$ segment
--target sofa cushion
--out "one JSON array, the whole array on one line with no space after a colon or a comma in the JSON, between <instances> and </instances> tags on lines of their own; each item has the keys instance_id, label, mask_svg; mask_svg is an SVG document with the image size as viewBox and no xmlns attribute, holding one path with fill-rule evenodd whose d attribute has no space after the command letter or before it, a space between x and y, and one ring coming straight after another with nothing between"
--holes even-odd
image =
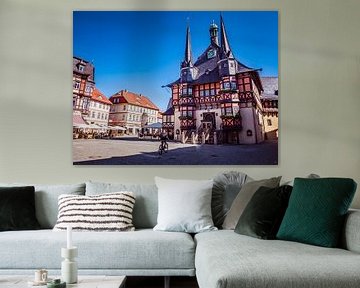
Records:
<instances>
[{"instance_id":1,"label":"sofa cushion","mask_svg":"<svg viewBox=\"0 0 360 288\"><path fill-rule=\"evenodd\" d=\"M224 220L223 229L230 229L234 230L237 223L242 213L252 197L258 189L262 186L272 188L278 187L281 177L272 177L274 178L252 181L244 184L234 200L229 211L228 212Z\"/></svg>"},{"instance_id":2,"label":"sofa cushion","mask_svg":"<svg viewBox=\"0 0 360 288\"><path fill-rule=\"evenodd\" d=\"M69 225L71 226L74 231L119 231L133 231L134 227L132 221L132 213L135 201L135 198L132 192L115 192L98 195L88 196L69 195L65 194L59 196L59 213L57 223L53 229L56 231L66 230Z\"/></svg>"},{"instance_id":3,"label":"sofa cushion","mask_svg":"<svg viewBox=\"0 0 360 288\"><path fill-rule=\"evenodd\" d=\"M183 232L194 233L209 231L216 229L213 224L211 213L211 203L213 180L190 180L168 179L159 177L155 177L155 181L158 188L158 195L159 211L157 219L157 224L154 228L154 230Z\"/></svg>"},{"instance_id":4,"label":"sofa cushion","mask_svg":"<svg viewBox=\"0 0 360 288\"><path fill-rule=\"evenodd\" d=\"M39 229L40 226L36 218L35 211L34 186L28 186L26 187L0 187L0 231L23 230Z\"/></svg>"},{"instance_id":5,"label":"sofa cushion","mask_svg":"<svg viewBox=\"0 0 360 288\"><path fill-rule=\"evenodd\" d=\"M354 196L356 188L356 184L352 179L344 178L321 178L315 179L295 178L293 190L289 201L289 205L277 235L278 239L300 242L315 245L327 247L337 247L339 244L341 233L346 214Z\"/></svg>"},{"instance_id":6,"label":"sofa cushion","mask_svg":"<svg viewBox=\"0 0 360 288\"><path fill-rule=\"evenodd\" d=\"M191 236L185 233L171 232L162 232L147 229L130 232L72 232L72 238L74 246L78 247L78 255L77 260L79 270L88 271L100 269L109 271L116 270L140 270L158 271L163 269L176 270L194 269L195 245ZM0 269L22 269L35 270L45 266L47 270L60 269L62 260L60 251L62 247L66 247L66 231L38 230L30 231L2 232L0 239Z\"/></svg>"},{"instance_id":7,"label":"sofa cushion","mask_svg":"<svg viewBox=\"0 0 360 288\"><path fill-rule=\"evenodd\" d=\"M200 288L261 288L265 287L288 288L303 288L307 287L316 288L350 288L357 287L360 282L360 254L341 249L319 247L295 242L275 240L264 240L237 234L230 230L221 230L212 232L197 234L195 240L197 246L196 251L195 264L197 280Z\"/></svg>"},{"instance_id":8,"label":"sofa cushion","mask_svg":"<svg viewBox=\"0 0 360 288\"><path fill-rule=\"evenodd\" d=\"M106 193L124 191L130 191L134 193L136 200L134 207L133 214L133 223L136 229L147 228L152 228L156 225L157 221L158 205L158 195L157 188L155 184L128 184L114 183L92 182L86 182L86 195L96 195Z\"/></svg>"},{"instance_id":9,"label":"sofa cushion","mask_svg":"<svg viewBox=\"0 0 360 288\"><path fill-rule=\"evenodd\" d=\"M341 240L342 247L348 250L355 252L360 253L360 232L359 234L360 228L360 210L356 209L350 209L347 214L345 220L344 227L342 235Z\"/></svg>"},{"instance_id":10,"label":"sofa cushion","mask_svg":"<svg viewBox=\"0 0 360 288\"><path fill-rule=\"evenodd\" d=\"M240 217L235 229L236 233L250 236L263 239L275 239L277 233L288 205L289 198L292 190L292 186L285 185L280 187L274 188L260 187L253 196Z\"/></svg>"},{"instance_id":11,"label":"sofa cushion","mask_svg":"<svg viewBox=\"0 0 360 288\"><path fill-rule=\"evenodd\" d=\"M37 219L40 224L41 228L46 229L52 229L55 225L57 220L58 212L58 197L62 194L85 195L85 183L79 184L50 185L26 184L27 185L17 183L15 184L4 183L0 183L0 187L19 186L35 186L35 203L36 215Z\"/></svg>"},{"instance_id":12,"label":"sofa cushion","mask_svg":"<svg viewBox=\"0 0 360 288\"><path fill-rule=\"evenodd\" d=\"M244 173L236 171L227 171L217 174L214 178L214 182L212 192L212 204L211 202L213 222L216 227L221 228L225 218L233 202L240 190L243 185L253 179Z\"/></svg>"}]
</instances>

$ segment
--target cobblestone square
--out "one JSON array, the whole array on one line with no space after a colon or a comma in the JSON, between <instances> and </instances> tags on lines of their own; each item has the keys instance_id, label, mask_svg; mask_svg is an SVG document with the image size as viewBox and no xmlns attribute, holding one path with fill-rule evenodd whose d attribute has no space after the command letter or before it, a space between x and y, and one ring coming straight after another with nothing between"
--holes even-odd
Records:
<instances>
[{"instance_id":1,"label":"cobblestone square","mask_svg":"<svg viewBox=\"0 0 360 288\"><path fill-rule=\"evenodd\" d=\"M278 165L278 145L277 141L266 141L260 144L246 145L212 145L206 144L202 145L190 144L185 144L169 141L169 151L161 155L158 154L159 140L140 140L135 137L126 137L115 140L87 139L79 139L73 140L73 164L76 165Z\"/></svg>"}]
</instances>

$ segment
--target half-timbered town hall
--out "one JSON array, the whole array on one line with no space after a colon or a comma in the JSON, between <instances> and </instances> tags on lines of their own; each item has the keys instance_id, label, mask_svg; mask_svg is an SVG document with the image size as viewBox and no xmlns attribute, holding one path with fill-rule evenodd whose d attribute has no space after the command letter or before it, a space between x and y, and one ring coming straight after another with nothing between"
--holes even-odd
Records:
<instances>
[{"instance_id":1,"label":"half-timbered town hall","mask_svg":"<svg viewBox=\"0 0 360 288\"><path fill-rule=\"evenodd\" d=\"M177 140L184 142L199 143L209 143L218 144L222 143L243 144L261 143L265 138L265 132L263 108L261 98L261 94L263 90L262 82L257 69L251 68L243 64L234 57L227 35L223 19L220 15L220 28L213 22L210 26L210 44L194 63L192 56L190 29L188 25L186 32L185 49L184 57L180 66L180 77L172 83L168 84L172 91L171 106L165 114L167 119L171 121L163 120L163 128ZM169 112L173 113L173 117L169 117Z\"/></svg>"}]
</instances>

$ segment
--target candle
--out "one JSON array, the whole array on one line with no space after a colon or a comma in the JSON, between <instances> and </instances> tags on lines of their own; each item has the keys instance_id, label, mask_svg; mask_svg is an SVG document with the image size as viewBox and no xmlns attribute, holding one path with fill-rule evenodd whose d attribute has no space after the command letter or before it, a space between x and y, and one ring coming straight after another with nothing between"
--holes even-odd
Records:
<instances>
[{"instance_id":1,"label":"candle","mask_svg":"<svg viewBox=\"0 0 360 288\"><path fill-rule=\"evenodd\" d=\"M67 226L67 247L68 249L72 248L72 226L68 225L70 226Z\"/></svg>"}]
</instances>

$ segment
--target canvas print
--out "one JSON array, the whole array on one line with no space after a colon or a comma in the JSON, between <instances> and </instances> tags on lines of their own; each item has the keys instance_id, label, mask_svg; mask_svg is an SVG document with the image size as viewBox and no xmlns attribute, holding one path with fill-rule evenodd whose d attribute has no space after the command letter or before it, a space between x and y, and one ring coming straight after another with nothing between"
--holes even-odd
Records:
<instances>
[{"instance_id":1,"label":"canvas print","mask_svg":"<svg viewBox=\"0 0 360 288\"><path fill-rule=\"evenodd\" d=\"M73 165L278 165L279 111L278 64L278 11L73 11Z\"/></svg>"}]
</instances>

